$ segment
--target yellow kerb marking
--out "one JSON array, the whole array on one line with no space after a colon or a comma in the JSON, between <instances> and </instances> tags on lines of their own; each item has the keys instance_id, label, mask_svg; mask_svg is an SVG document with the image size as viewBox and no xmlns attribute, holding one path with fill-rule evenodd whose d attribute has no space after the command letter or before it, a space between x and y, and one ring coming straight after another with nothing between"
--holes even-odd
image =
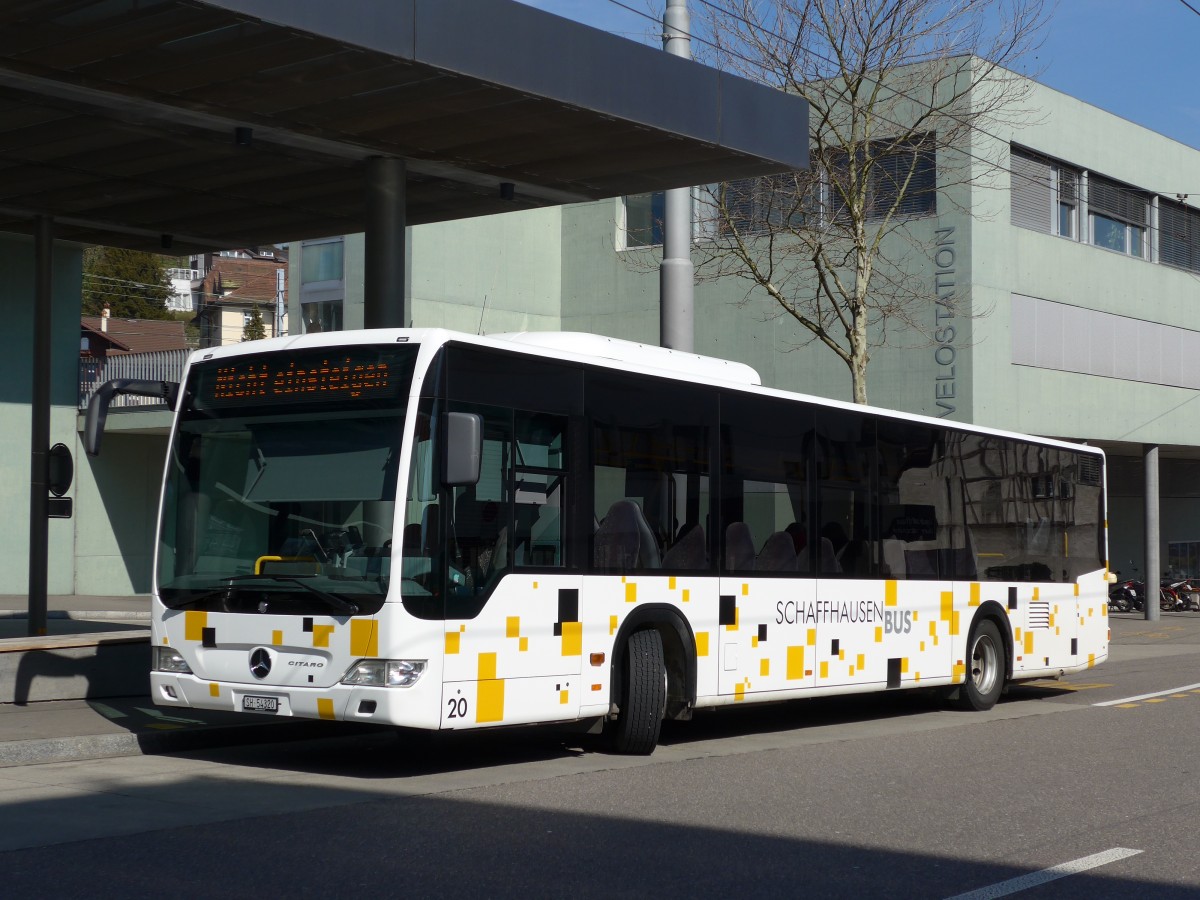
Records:
<instances>
[{"instance_id":1,"label":"yellow kerb marking","mask_svg":"<svg viewBox=\"0 0 1200 900\"><path fill-rule=\"evenodd\" d=\"M520 616L510 616L506 618L506 638L516 638L520 636Z\"/></svg>"},{"instance_id":2,"label":"yellow kerb marking","mask_svg":"<svg viewBox=\"0 0 1200 900\"><path fill-rule=\"evenodd\" d=\"M318 714L321 719L335 719L333 700L329 698L317 698L317 704Z\"/></svg>"},{"instance_id":3,"label":"yellow kerb marking","mask_svg":"<svg viewBox=\"0 0 1200 900\"><path fill-rule=\"evenodd\" d=\"M1143 702L1150 703L1161 703L1166 701L1166 698L1149 698Z\"/></svg>"},{"instance_id":4,"label":"yellow kerb marking","mask_svg":"<svg viewBox=\"0 0 1200 900\"><path fill-rule=\"evenodd\" d=\"M769 676L769 667L770 662L768 658L764 658L760 660L760 676L764 677L764 678Z\"/></svg>"},{"instance_id":5,"label":"yellow kerb marking","mask_svg":"<svg viewBox=\"0 0 1200 900\"><path fill-rule=\"evenodd\" d=\"M970 588L970 593L969 606L973 607L981 605L981 585L978 583L971 583Z\"/></svg>"},{"instance_id":6,"label":"yellow kerb marking","mask_svg":"<svg viewBox=\"0 0 1200 900\"><path fill-rule=\"evenodd\" d=\"M696 646L696 653L697 657L707 657L709 650L709 632L700 632L695 634Z\"/></svg>"},{"instance_id":7,"label":"yellow kerb marking","mask_svg":"<svg viewBox=\"0 0 1200 900\"><path fill-rule=\"evenodd\" d=\"M190 641L202 641L203 637L203 630L207 625L207 612L190 610L185 613L185 640Z\"/></svg>"},{"instance_id":8,"label":"yellow kerb marking","mask_svg":"<svg viewBox=\"0 0 1200 900\"><path fill-rule=\"evenodd\" d=\"M460 632L454 631L445 634L445 653L448 655L457 655L460 651Z\"/></svg>"},{"instance_id":9,"label":"yellow kerb marking","mask_svg":"<svg viewBox=\"0 0 1200 900\"><path fill-rule=\"evenodd\" d=\"M885 606L893 607L897 605L898 583L896 580L887 580L885 583Z\"/></svg>"},{"instance_id":10,"label":"yellow kerb marking","mask_svg":"<svg viewBox=\"0 0 1200 900\"><path fill-rule=\"evenodd\" d=\"M637 599L637 587L636 583L626 583L625 588L625 601L628 603L635 603Z\"/></svg>"},{"instance_id":11,"label":"yellow kerb marking","mask_svg":"<svg viewBox=\"0 0 1200 900\"><path fill-rule=\"evenodd\" d=\"M797 680L804 677L805 650L805 646L789 646L787 649L786 678L789 680ZM826 671L824 662L822 665L822 672Z\"/></svg>"},{"instance_id":12,"label":"yellow kerb marking","mask_svg":"<svg viewBox=\"0 0 1200 900\"><path fill-rule=\"evenodd\" d=\"M210 696L215 697L220 697L220 688L219 684L215 683L209 683L209 690Z\"/></svg>"},{"instance_id":13,"label":"yellow kerb marking","mask_svg":"<svg viewBox=\"0 0 1200 900\"><path fill-rule=\"evenodd\" d=\"M373 619L355 619L351 621L350 649L351 655L361 657L378 657L378 623Z\"/></svg>"},{"instance_id":14,"label":"yellow kerb marking","mask_svg":"<svg viewBox=\"0 0 1200 900\"><path fill-rule=\"evenodd\" d=\"M610 636L614 635L618 625L618 618L616 615L612 615L609 620Z\"/></svg>"},{"instance_id":15,"label":"yellow kerb marking","mask_svg":"<svg viewBox=\"0 0 1200 900\"><path fill-rule=\"evenodd\" d=\"M283 642L283 634L282 630L272 630L272 646L280 646Z\"/></svg>"},{"instance_id":16,"label":"yellow kerb marking","mask_svg":"<svg viewBox=\"0 0 1200 900\"><path fill-rule=\"evenodd\" d=\"M581 656L582 652L582 622L564 622L562 626L562 656L566 657Z\"/></svg>"},{"instance_id":17,"label":"yellow kerb marking","mask_svg":"<svg viewBox=\"0 0 1200 900\"><path fill-rule=\"evenodd\" d=\"M1124 709L1131 709L1139 707L1137 703L1126 703L1124 704L1118 704L1115 708Z\"/></svg>"},{"instance_id":18,"label":"yellow kerb marking","mask_svg":"<svg viewBox=\"0 0 1200 900\"><path fill-rule=\"evenodd\" d=\"M331 625L313 625L313 647L328 648L330 637L335 630L335 626Z\"/></svg>"}]
</instances>

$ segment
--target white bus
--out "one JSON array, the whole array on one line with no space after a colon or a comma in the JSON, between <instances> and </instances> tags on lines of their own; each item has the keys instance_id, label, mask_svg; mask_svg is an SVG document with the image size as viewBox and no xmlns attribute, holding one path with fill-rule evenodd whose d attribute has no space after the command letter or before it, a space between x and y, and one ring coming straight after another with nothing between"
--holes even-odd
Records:
<instances>
[{"instance_id":1,"label":"white bus","mask_svg":"<svg viewBox=\"0 0 1200 900\"><path fill-rule=\"evenodd\" d=\"M664 718L687 719L699 708L857 692L933 688L966 708L989 709L1009 682L1081 672L1107 659L1108 641L1104 455L1097 449L766 389L747 366L584 334L470 335L421 329L342 332L251 342L193 353L181 384L110 382L88 410L87 450L97 453L107 401L115 393L161 393L176 409L162 492L153 607L151 693L158 704L446 730L556 722L609 731L617 752L650 753Z\"/></svg>"}]
</instances>

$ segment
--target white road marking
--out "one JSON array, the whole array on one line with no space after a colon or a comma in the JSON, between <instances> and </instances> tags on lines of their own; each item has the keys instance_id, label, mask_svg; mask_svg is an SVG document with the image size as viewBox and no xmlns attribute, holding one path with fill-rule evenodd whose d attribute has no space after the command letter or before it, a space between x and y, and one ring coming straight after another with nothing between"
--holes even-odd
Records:
<instances>
[{"instance_id":1,"label":"white road marking","mask_svg":"<svg viewBox=\"0 0 1200 900\"><path fill-rule=\"evenodd\" d=\"M1098 707L1104 707L1118 705L1124 703L1131 703L1167 695L1200 689L1200 683L1186 686L1115 700L1096 703L1091 705Z\"/></svg>"},{"instance_id":2,"label":"white road marking","mask_svg":"<svg viewBox=\"0 0 1200 900\"><path fill-rule=\"evenodd\" d=\"M1042 870L949 898L947 900L989 900L1005 896L1035 887L1057 879L1089 870L1139 854L1141 850L1122 848L1114 848L1103 852L1064 863Z\"/></svg>"}]
</instances>

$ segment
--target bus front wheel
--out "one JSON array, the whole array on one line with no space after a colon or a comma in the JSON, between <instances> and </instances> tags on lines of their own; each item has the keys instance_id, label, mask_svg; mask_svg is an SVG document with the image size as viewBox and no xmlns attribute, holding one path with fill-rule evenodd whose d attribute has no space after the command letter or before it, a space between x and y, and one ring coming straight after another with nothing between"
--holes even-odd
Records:
<instances>
[{"instance_id":1,"label":"bus front wheel","mask_svg":"<svg viewBox=\"0 0 1200 900\"><path fill-rule=\"evenodd\" d=\"M631 635L626 646L618 717L612 733L613 748L617 753L643 755L652 753L658 741L667 698L666 672L661 635L652 629L635 632Z\"/></svg>"},{"instance_id":2,"label":"bus front wheel","mask_svg":"<svg viewBox=\"0 0 1200 900\"><path fill-rule=\"evenodd\" d=\"M1005 679L1005 655L1004 644L996 624L991 619L982 619L973 628L968 644L968 653L966 661L966 676L958 695L958 702L961 708L972 711L985 711L993 708L1001 693Z\"/></svg>"}]
</instances>

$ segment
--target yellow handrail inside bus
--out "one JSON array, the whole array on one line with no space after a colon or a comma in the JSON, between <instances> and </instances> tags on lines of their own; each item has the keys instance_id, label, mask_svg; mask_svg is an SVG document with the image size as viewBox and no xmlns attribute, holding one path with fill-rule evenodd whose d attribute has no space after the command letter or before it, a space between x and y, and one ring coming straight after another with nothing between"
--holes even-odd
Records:
<instances>
[{"instance_id":1,"label":"yellow handrail inside bus","mask_svg":"<svg viewBox=\"0 0 1200 900\"><path fill-rule=\"evenodd\" d=\"M254 572L255 575L262 574L262 570L265 563L276 562L309 562L316 563L316 558L309 556L290 556L266 555L258 558L255 563ZM314 572L315 575L319 571L319 567Z\"/></svg>"}]
</instances>

